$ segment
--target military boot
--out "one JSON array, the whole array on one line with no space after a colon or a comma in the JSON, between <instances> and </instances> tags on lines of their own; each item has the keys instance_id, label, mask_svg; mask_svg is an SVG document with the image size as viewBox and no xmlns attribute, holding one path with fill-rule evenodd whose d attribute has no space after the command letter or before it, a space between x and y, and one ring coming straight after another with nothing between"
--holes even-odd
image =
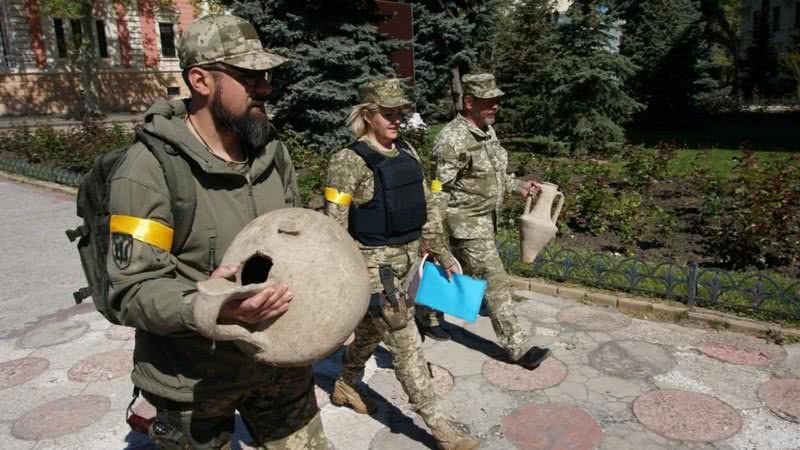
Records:
<instances>
[{"instance_id":1,"label":"military boot","mask_svg":"<svg viewBox=\"0 0 800 450\"><path fill-rule=\"evenodd\" d=\"M375 402L357 388L350 385L339 379L335 383L334 390L331 396L331 403L338 406L345 406L350 408L360 414L372 414L377 408Z\"/></svg>"},{"instance_id":2,"label":"military boot","mask_svg":"<svg viewBox=\"0 0 800 450\"><path fill-rule=\"evenodd\" d=\"M476 439L460 431L447 421L443 421L435 426L430 427L433 436L440 450L472 450L479 448L479 441Z\"/></svg>"}]
</instances>

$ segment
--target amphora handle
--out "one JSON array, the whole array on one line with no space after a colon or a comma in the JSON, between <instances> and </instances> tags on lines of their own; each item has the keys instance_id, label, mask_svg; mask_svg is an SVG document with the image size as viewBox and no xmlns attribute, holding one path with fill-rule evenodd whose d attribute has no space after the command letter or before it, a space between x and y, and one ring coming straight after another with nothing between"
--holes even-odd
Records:
<instances>
[{"instance_id":1,"label":"amphora handle","mask_svg":"<svg viewBox=\"0 0 800 450\"><path fill-rule=\"evenodd\" d=\"M238 324L221 324L217 323L220 310L225 303L242 299L252 296L275 283L270 281L262 283L241 286L225 279L220 278L202 281L197 283L198 291L198 297L195 301L194 316L196 325L200 334L212 339L224 341L231 340L240 340L263 346L265 336L261 336L259 341L255 341L252 331Z\"/></svg>"},{"instance_id":2,"label":"amphora handle","mask_svg":"<svg viewBox=\"0 0 800 450\"><path fill-rule=\"evenodd\" d=\"M560 214L564 201L564 197L563 193L559 192L556 193L557 203L556 208L551 217L551 219L554 226Z\"/></svg>"}]
</instances>

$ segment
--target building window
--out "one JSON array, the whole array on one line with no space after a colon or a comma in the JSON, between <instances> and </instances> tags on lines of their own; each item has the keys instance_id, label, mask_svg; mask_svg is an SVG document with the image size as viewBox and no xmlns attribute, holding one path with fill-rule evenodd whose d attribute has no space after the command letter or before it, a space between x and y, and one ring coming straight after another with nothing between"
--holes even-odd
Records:
<instances>
[{"instance_id":1,"label":"building window","mask_svg":"<svg viewBox=\"0 0 800 450\"><path fill-rule=\"evenodd\" d=\"M159 23L159 28L161 48L161 53L164 58L173 58L177 57L175 43L175 36L174 25L171 23Z\"/></svg>"},{"instance_id":2,"label":"building window","mask_svg":"<svg viewBox=\"0 0 800 450\"><path fill-rule=\"evenodd\" d=\"M105 29L105 24L103 20L96 20L95 24L96 30L98 53L99 57L104 58L108 58L109 56L107 40Z\"/></svg>"},{"instance_id":3,"label":"building window","mask_svg":"<svg viewBox=\"0 0 800 450\"><path fill-rule=\"evenodd\" d=\"M74 49L78 49L82 44L82 27L80 19L71 19L70 22L70 28L72 43Z\"/></svg>"},{"instance_id":4,"label":"building window","mask_svg":"<svg viewBox=\"0 0 800 450\"><path fill-rule=\"evenodd\" d=\"M772 11L773 12L772 17L772 30L775 31L779 31L780 29L780 7L774 7Z\"/></svg>"},{"instance_id":5,"label":"building window","mask_svg":"<svg viewBox=\"0 0 800 450\"><path fill-rule=\"evenodd\" d=\"M8 20L9 17L6 8L6 2L0 2L0 67L9 68L16 66L16 61L14 49L11 40L10 28Z\"/></svg>"},{"instance_id":6,"label":"building window","mask_svg":"<svg viewBox=\"0 0 800 450\"><path fill-rule=\"evenodd\" d=\"M794 23L795 28L800 28L800 2L797 2L795 6L795 25Z\"/></svg>"},{"instance_id":7,"label":"building window","mask_svg":"<svg viewBox=\"0 0 800 450\"><path fill-rule=\"evenodd\" d=\"M59 18L54 18L53 20L55 35L58 57L63 58L67 58L67 48L64 25L63 20Z\"/></svg>"},{"instance_id":8,"label":"building window","mask_svg":"<svg viewBox=\"0 0 800 450\"><path fill-rule=\"evenodd\" d=\"M180 87L178 86L168 86L167 89L167 97L175 97L180 95Z\"/></svg>"}]
</instances>

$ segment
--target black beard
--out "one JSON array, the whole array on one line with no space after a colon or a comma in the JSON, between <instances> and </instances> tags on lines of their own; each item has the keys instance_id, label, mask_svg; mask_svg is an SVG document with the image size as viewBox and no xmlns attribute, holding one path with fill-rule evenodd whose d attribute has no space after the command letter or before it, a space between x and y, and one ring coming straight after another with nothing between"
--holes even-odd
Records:
<instances>
[{"instance_id":1,"label":"black beard","mask_svg":"<svg viewBox=\"0 0 800 450\"><path fill-rule=\"evenodd\" d=\"M240 115L236 115L222 105L222 89L218 89L215 93L210 106L211 115L217 129L222 132L230 133L238 137L240 144L247 153L251 155L261 149L268 143L270 136L270 126L266 113L262 112L250 112L249 106L244 113Z\"/></svg>"}]
</instances>

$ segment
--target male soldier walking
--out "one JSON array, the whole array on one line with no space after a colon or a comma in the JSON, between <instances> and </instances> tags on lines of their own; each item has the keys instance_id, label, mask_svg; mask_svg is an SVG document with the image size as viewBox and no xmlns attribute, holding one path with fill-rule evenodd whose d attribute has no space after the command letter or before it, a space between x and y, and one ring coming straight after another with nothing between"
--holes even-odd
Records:
<instances>
[{"instance_id":1,"label":"male soldier walking","mask_svg":"<svg viewBox=\"0 0 800 450\"><path fill-rule=\"evenodd\" d=\"M137 328L132 382L156 408L158 425L149 434L161 449L229 449L237 409L260 449L323 449L327 446L313 389L312 367L278 368L257 363L230 342L214 342L197 334L193 314L194 304L202 300L195 283L209 278L232 277L236 267L216 267L236 234L257 215L295 204L296 176L286 149L277 139L264 110L270 88L268 72L287 60L264 49L253 26L238 16L203 17L187 27L179 43L180 65L192 96L184 101L158 100L145 115L145 134L174 150L189 163L194 178L187 183L196 193L196 208L190 231L181 250L170 252L175 225L167 185L158 160L142 143L134 143L112 177L110 189L111 230L115 251L107 260L116 315L122 324ZM293 296L285 284L236 302L227 302L220 313L220 321L254 324L285 313Z\"/></svg>"},{"instance_id":2,"label":"male soldier walking","mask_svg":"<svg viewBox=\"0 0 800 450\"><path fill-rule=\"evenodd\" d=\"M512 289L496 247L495 238L497 218L506 192L519 192L525 197L539 191L535 182L516 180L513 174L507 174L508 154L497 139L493 126L499 107L499 99L504 93L496 87L494 75L486 73L463 76L463 112L450 122L438 135L433 148L435 170L432 188L440 206L446 209L445 221L451 240L451 249L462 265L465 273L489 281L485 297L494 330L503 348L507 351L510 361L531 370L539 366L551 353L548 348L527 347L528 331L522 328L513 310Z\"/></svg>"}]
</instances>

